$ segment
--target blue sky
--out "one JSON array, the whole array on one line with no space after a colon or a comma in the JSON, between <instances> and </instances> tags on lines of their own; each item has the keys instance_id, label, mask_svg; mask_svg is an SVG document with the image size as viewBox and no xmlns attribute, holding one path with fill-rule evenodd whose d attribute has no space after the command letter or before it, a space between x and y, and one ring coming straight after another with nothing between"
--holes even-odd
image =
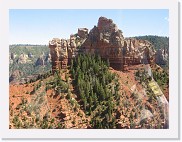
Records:
<instances>
[{"instance_id":1,"label":"blue sky","mask_svg":"<svg viewBox=\"0 0 182 142\"><path fill-rule=\"evenodd\" d=\"M133 36L148 35L169 36L169 14L168 10L163 9L159 9L133 10L132 9L124 10L111 9L107 10L95 10L97 9L89 10L83 10L85 9L79 10L56 10L48 9L50 10L20 9L10 9L9 12L9 26L10 40L10 44L48 44L48 41L55 37L68 39L70 34L76 33L78 28L85 28L92 29L94 25L97 25L98 19L101 16L103 16L113 20L113 21L123 32L124 37L129 37Z\"/></svg>"}]
</instances>

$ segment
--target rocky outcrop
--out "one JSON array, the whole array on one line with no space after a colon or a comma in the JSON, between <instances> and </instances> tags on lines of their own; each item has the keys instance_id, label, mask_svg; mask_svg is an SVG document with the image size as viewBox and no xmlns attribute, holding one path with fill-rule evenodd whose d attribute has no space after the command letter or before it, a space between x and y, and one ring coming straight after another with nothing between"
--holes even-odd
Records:
<instances>
[{"instance_id":1,"label":"rocky outcrop","mask_svg":"<svg viewBox=\"0 0 182 142\"><path fill-rule=\"evenodd\" d=\"M109 60L111 66L115 69L124 70L125 65L126 66L138 64L149 64L153 62L154 62L155 56L155 51L152 44L149 42L145 40L138 40L134 38L129 38L125 39L123 35L121 30L119 30L117 26L113 21L113 20L105 18L106 17L100 17L97 26L94 26L90 31L88 35L88 29L84 28L80 28L78 29L78 33L74 35L71 35L69 40L59 39L55 39L55 38L51 41L49 42L49 46L51 53L53 70L58 69L59 69L59 65L62 68L66 68L68 62L70 64L70 60L79 54L80 52L92 54L98 54L105 60Z\"/></svg>"},{"instance_id":2,"label":"rocky outcrop","mask_svg":"<svg viewBox=\"0 0 182 142\"><path fill-rule=\"evenodd\" d=\"M19 57L17 61L18 62L16 63L23 64L27 63L28 59L28 55L24 54L23 52Z\"/></svg>"},{"instance_id":3,"label":"rocky outcrop","mask_svg":"<svg viewBox=\"0 0 182 142\"><path fill-rule=\"evenodd\" d=\"M14 61L11 59L11 55L9 55L9 64L13 64Z\"/></svg>"},{"instance_id":4,"label":"rocky outcrop","mask_svg":"<svg viewBox=\"0 0 182 142\"><path fill-rule=\"evenodd\" d=\"M158 49L155 55L155 60L156 64L160 65L164 65L168 64L168 54L166 50L164 49Z\"/></svg>"},{"instance_id":5,"label":"rocky outcrop","mask_svg":"<svg viewBox=\"0 0 182 142\"><path fill-rule=\"evenodd\" d=\"M125 39L125 45L123 46L123 50L124 52L123 53L125 61L124 64L127 65L131 65L135 64L133 65L140 64L149 64L154 61L154 58L155 52L154 48L152 44L146 40L137 40L134 38L128 38L130 39Z\"/></svg>"},{"instance_id":6,"label":"rocky outcrop","mask_svg":"<svg viewBox=\"0 0 182 142\"><path fill-rule=\"evenodd\" d=\"M104 17L100 17L98 22L98 26L94 26L94 28L89 32L89 36L88 37L82 45L83 46L81 46L85 53L98 54L104 59L109 59L110 63L111 66L117 69L123 69L123 59L122 48L124 44L124 38L120 29L119 31L116 25L115 25L111 19L108 19Z\"/></svg>"},{"instance_id":7,"label":"rocky outcrop","mask_svg":"<svg viewBox=\"0 0 182 142\"><path fill-rule=\"evenodd\" d=\"M52 69L53 73L57 70L59 70L61 68L66 68L67 66L68 61L68 57L67 46L68 48L67 40L61 39L61 40L57 38L54 38L53 40L49 42L50 54L51 54L52 64Z\"/></svg>"},{"instance_id":8,"label":"rocky outcrop","mask_svg":"<svg viewBox=\"0 0 182 142\"><path fill-rule=\"evenodd\" d=\"M50 62L51 62L51 54L47 54L45 60L47 63Z\"/></svg>"},{"instance_id":9,"label":"rocky outcrop","mask_svg":"<svg viewBox=\"0 0 182 142\"><path fill-rule=\"evenodd\" d=\"M78 36L83 39L87 37L88 35L88 29L86 28L78 28Z\"/></svg>"},{"instance_id":10,"label":"rocky outcrop","mask_svg":"<svg viewBox=\"0 0 182 142\"><path fill-rule=\"evenodd\" d=\"M44 56L42 54L37 60L35 63L36 66L44 66L45 65Z\"/></svg>"},{"instance_id":11,"label":"rocky outcrop","mask_svg":"<svg viewBox=\"0 0 182 142\"><path fill-rule=\"evenodd\" d=\"M13 60L14 60L17 55L13 53L12 52L10 57L12 61Z\"/></svg>"},{"instance_id":12,"label":"rocky outcrop","mask_svg":"<svg viewBox=\"0 0 182 142\"><path fill-rule=\"evenodd\" d=\"M38 66L40 66L38 65L42 66L46 65L51 62L51 54L49 53L45 55L44 54L40 55L38 59L36 60L35 65Z\"/></svg>"},{"instance_id":13,"label":"rocky outcrop","mask_svg":"<svg viewBox=\"0 0 182 142\"><path fill-rule=\"evenodd\" d=\"M28 53L28 57L31 58L33 58L33 54L32 53Z\"/></svg>"},{"instance_id":14,"label":"rocky outcrop","mask_svg":"<svg viewBox=\"0 0 182 142\"><path fill-rule=\"evenodd\" d=\"M134 38L124 39L123 34L122 36L122 31L118 29L118 27L114 24L112 20L104 17L100 17L98 21L97 28L96 26L89 32L89 36L81 46L85 52L93 54L99 54L104 59L109 59L110 63L111 66L116 69L120 69L122 70L124 69L124 65L129 65L145 63L150 63L153 61L154 57L154 49L151 43L147 41L143 40L138 40Z\"/></svg>"}]
</instances>

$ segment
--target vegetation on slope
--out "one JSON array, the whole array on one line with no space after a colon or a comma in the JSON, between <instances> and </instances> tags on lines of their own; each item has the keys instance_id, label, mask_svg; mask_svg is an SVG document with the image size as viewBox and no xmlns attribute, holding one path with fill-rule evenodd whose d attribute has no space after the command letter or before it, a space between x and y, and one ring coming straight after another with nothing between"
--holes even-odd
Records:
<instances>
[{"instance_id":1,"label":"vegetation on slope","mask_svg":"<svg viewBox=\"0 0 182 142\"><path fill-rule=\"evenodd\" d=\"M14 53L19 56L19 55L23 53L28 55L30 52L33 56L34 54L34 57L39 57L44 51L44 55L45 54L49 53L49 49L48 46L44 45L10 45L9 47L9 51L10 53Z\"/></svg>"},{"instance_id":2,"label":"vegetation on slope","mask_svg":"<svg viewBox=\"0 0 182 142\"><path fill-rule=\"evenodd\" d=\"M83 54L72 60L70 70L74 79L74 84L76 88L79 95L80 100L84 110L88 116L91 116L91 124L93 128L115 128L116 124L116 119L114 115L118 98L119 85L115 75L109 72L108 67L105 62L101 60L100 56L91 55L85 54Z\"/></svg>"},{"instance_id":3,"label":"vegetation on slope","mask_svg":"<svg viewBox=\"0 0 182 142\"><path fill-rule=\"evenodd\" d=\"M40 128L44 129L51 128L49 129L62 128L95 128L99 129L114 128L128 129L131 128L135 129L140 128L164 128L164 114L163 109L158 106L156 98L151 97L153 95L151 90L146 88L146 94L142 91L146 87L145 83L150 79L145 72L132 70L136 73L129 72L130 74L109 69L109 63L102 60L99 56L85 54L81 54L72 60L69 70L63 69L53 75L49 72L38 76L36 80L30 80L27 84L17 85L12 85L17 92L14 91L10 93L10 123L12 128ZM135 83L137 84L137 82L143 86L141 91L136 89L132 89ZM136 76L136 81L130 81L130 78ZM158 79L160 75L156 75ZM167 79L163 79L165 83Z\"/></svg>"},{"instance_id":4,"label":"vegetation on slope","mask_svg":"<svg viewBox=\"0 0 182 142\"><path fill-rule=\"evenodd\" d=\"M9 75L11 76L12 73L17 70L21 72L21 74L20 78L26 78L28 76L36 74L42 74L48 72L51 68L51 63L47 62L46 62L44 66L37 66L35 65L36 61L40 56L44 54L46 56L49 52L49 48L45 45L10 45L9 49L10 55L12 52L15 56L16 55L14 59L12 64L9 64ZM29 55L29 54L33 55L27 59L28 61L28 62L23 64L19 63L18 64L18 59L21 54Z\"/></svg>"}]
</instances>

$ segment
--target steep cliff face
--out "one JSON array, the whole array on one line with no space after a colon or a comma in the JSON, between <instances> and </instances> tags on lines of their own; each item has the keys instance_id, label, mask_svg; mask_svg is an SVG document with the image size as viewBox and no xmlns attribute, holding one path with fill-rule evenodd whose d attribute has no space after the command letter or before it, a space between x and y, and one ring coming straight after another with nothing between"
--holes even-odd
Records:
<instances>
[{"instance_id":1,"label":"steep cliff face","mask_svg":"<svg viewBox=\"0 0 182 142\"><path fill-rule=\"evenodd\" d=\"M68 59L68 53L67 49L68 47L67 40L61 39L61 40L57 38L54 38L53 40L49 42L50 54L51 54L52 64L52 71L55 72L55 71L60 69L61 68L65 68L67 67Z\"/></svg>"},{"instance_id":2,"label":"steep cliff face","mask_svg":"<svg viewBox=\"0 0 182 142\"><path fill-rule=\"evenodd\" d=\"M95 49L96 53L97 52L97 48L103 49L104 49L103 53L100 54L103 56L107 55L105 50L108 48L121 48L124 44L124 38L121 30L118 30L117 26L113 23L111 19L108 19L104 17L100 17L98 21L98 26L94 26L94 28L90 30L88 38L85 41L82 45L83 48L90 49Z\"/></svg>"},{"instance_id":3,"label":"steep cliff face","mask_svg":"<svg viewBox=\"0 0 182 142\"><path fill-rule=\"evenodd\" d=\"M130 59L131 61L130 65L131 64L145 64L154 62L154 58L155 52L154 48L152 44L146 40L138 40L134 38L128 38L130 39L125 39L125 44L123 48L124 52L125 60ZM126 60L125 62L125 64L128 64Z\"/></svg>"},{"instance_id":4,"label":"steep cliff face","mask_svg":"<svg viewBox=\"0 0 182 142\"><path fill-rule=\"evenodd\" d=\"M168 60L169 56L166 50L164 49L158 49L155 55L155 62L159 65L164 65L168 64Z\"/></svg>"},{"instance_id":5,"label":"steep cliff face","mask_svg":"<svg viewBox=\"0 0 182 142\"><path fill-rule=\"evenodd\" d=\"M60 39L55 38L51 41L49 41L50 55L51 53L52 63L52 69L53 73L55 70L59 70L60 66L59 56L60 57L59 51L60 43Z\"/></svg>"},{"instance_id":6,"label":"steep cliff face","mask_svg":"<svg viewBox=\"0 0 182 142\"><path fill-rule=\"evenodd\" d=\"M146 64L154 62L155 52L155 51L152 44L146 40L138 40L134 38L129 38L125 39L123 35L121 30L119 30L117 26L113 21L113 20L105 18L106 17L100 17L97 26L95 26L91 29L89 33L88 34L88 29L84 28L79 28L77 34L73 35L70 36L70 39L66 40L62 39L54 39L50 41L49 46L51 54L53 67L53 70L58 69L60 65L62 69L63 68L66 68L68 62L70 64L70 60L76 56L80 52L92 54L96 54L100 55L103 59L111 61L110 62L110 64L114 69L123 70L125 66L140 64Z\"/></svg>"},{"instance_id":7,"label":"steep cliff face","mask_svg":"<svg viewBox=\"0 0 182 142\"><path fill-rule=\"evenodd\" d=\"M81 46L85 52L94 54L98 54L104 59L109 59L111 66L117 69L119 69L123 70L125 65L131 65L144 63L145 64L153 62L154 58L155 51L152 44L149 42L145 40L138 40L134 38L131 38L125 39L122 34L122 31L118 29L118 27L114 24L112 20L104 17L100 17L98 21L98 24L89 32L89 36Z\"/></svg>"},{"instance_id":8,"label":"steep cliff face","mask_svg":"<svg viewBox=\"0 0 182 142\"><path fill-rule=\"evenodd\" d=\"M151 35L148 35L144 36L139 36L135 38L143 40L148 40L149 42L153 44L156 51L155 56L155 63L159 65L159 66L163 66L164 68L164 66L168 67L169 63L169 37L155 36Z\"/></svg>"}]
</instances>

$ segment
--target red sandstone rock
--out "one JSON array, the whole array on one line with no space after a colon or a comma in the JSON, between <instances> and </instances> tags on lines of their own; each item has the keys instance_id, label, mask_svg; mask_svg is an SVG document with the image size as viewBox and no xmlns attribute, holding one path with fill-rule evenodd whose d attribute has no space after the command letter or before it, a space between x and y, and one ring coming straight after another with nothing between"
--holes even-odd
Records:
<instances>
[{"instance_id":1,"label":"red sandstone rock","mask_svg":"<svg viewBox=\"0 0 182 142\"><path fill-rule=\"evenodd\" d=\"M88 35L88 29L86 28L79 28L78 31L78 36L81 38L86 38Z\"/></svg>"},{"instance_id":2,"label":"red sandstone rock","mask_svg":"<svg viewBox=\"0 0 182 142\"><path fill-rule=\"evenodd\" d=\"M130 38L124 39L123 34L122 36L122 31L118 29L115 23L113 23L113 20L105 18L106 17L100 17L97 26L94 26L90 31L88 35L88 29L84 28L80 28L78 29L78 33L74 35L70 35L70 39L68 40L58 39L54 39L49 43L49 47L51 52L52 60L52 69L55 70L61 68L65 68L67 67L67 63L70 63L70 60L76 56L80 52L92 54L98 54L105 60L109 59L111 67L115 68L113 69L124 70L125 65L126 66L140 64L145 64L153 62L154 60L155 51L152 44L149 42L145 40L137 40L134 38Z\"/></svg>"}]
</instances>

